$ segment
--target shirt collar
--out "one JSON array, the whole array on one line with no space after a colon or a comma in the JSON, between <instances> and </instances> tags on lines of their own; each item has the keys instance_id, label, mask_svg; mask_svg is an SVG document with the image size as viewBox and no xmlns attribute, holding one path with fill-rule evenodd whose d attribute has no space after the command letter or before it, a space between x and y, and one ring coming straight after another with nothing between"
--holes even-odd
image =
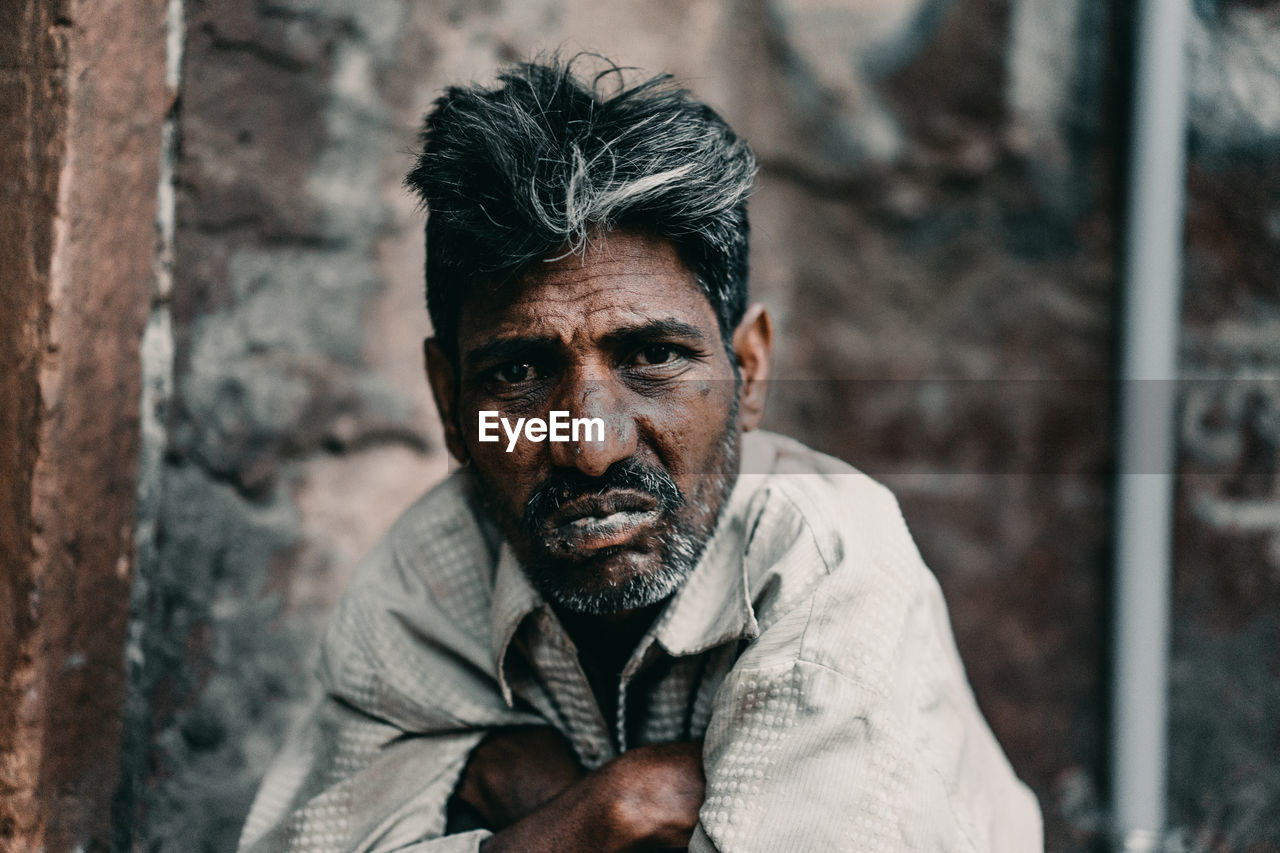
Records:
<instances>
[{"instance_id":1,"label":"shirt collar","mask_svg":"<svg viewBox=\"0 0 1280 853\"><path fill-rule=\"evenodd\" d=\"M694 569L657 620L652 633L657 642L673 656L687 656L701 653L730 641L756 639L760 632L754 608L747 556L764 504L769 476L776 464L772 435L758 430L744 434L742 439L739 475L722 511L716 530Z\"/></svg>"},{"instance_id":2,"label":"shirt collar","mask_svg":"<svg viewBox=\"0 0 1280 853\"><path fill-rule=\"evenodd\" d=\"M505 701L509 705L513 703L511 689L507 680L504 665L508 648L524 618L545 603L541 596L530 584L511 546L504 540L501 545L495 572L491 616L491 640L496 676Z\"/></svg>"},{"instance_id":3,"label":"shirt collar","mask_svg":"<svg viewBox=\"0 0 1280 853\"><path fill-rule=\"evenodd\" d=\"M694 569L656 620L648 634L670 654L677 657L698 654L733 640L755 639L759 632L748 584L744 555L753 524L752 501L763 479L758 475L741 475L731 491L716 529ZM512 704L512 692L506 677L505 662L510 645L526 616L547 604L529 582L511 546L504 539L499 550L495 572L491 613L491 639L495 673L506 703Z\"/></svg>"},{"instance_id":4,"label":"shirt collar","mask_svg":"<svg viewBox=\"0 0 1280 853\"><path fill-rule=\"evenodd\" d=\"M743 475L739 477L727 500L717 527L695 567L656 621L653 633L656 641L673 656L695 655L733 640L754 639L759 633L747 578L744 556L751 526L752 500L759 483L759 477Z\"/></svg>"}]
</instances>

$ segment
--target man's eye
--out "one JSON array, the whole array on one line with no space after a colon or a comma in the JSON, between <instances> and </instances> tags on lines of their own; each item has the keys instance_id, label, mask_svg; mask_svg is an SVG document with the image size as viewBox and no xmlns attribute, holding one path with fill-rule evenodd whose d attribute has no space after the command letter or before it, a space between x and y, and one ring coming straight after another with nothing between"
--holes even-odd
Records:
<instances>
[{"instance_id":1,"label":"man's eye","mask_svg":"<svg viewBox=\"0 0 1280 853\"><path fill-rule=\"evenodd\" d=\"M493 374L500 382L515 384L538 378L538 371L534 365L527 363L511 363L498 367Z\"/></svg>"},{"instance_id":2,"label":"man's eye","mask_svg":"<svg viewBox=\"0 0 1280 853\"><path fill-rule=\"evenodd\" d=\"M634 358L637 366L658 366L671 363L678 358L679 354L675 348L665 345L651 345L643 348L637 352Z\"/></svg>"}]
</instances>

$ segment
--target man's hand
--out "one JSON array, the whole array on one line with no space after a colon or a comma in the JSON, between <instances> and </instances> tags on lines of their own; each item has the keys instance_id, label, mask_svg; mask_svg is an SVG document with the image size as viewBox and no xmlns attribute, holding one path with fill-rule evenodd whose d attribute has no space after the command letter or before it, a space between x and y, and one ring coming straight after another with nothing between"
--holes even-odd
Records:
<instances>
[{"instance_id":1,"label":"man's hand","mask_svg":"<svg viewBox=\"0 0 1280 853\"><path fill-rule=\"evenodd\" d=\"M504 851L549 851L607 853L686 847L691 837L706 790L701 755L701 741L639 746L569 785L559 794L483 844L484 853L500 853Z\"/></svg>"},{"instance_id":2,"label":"man's hand","mask_svg":"<svg viewBox=\"0 0 1280 853\"><path fill-rule=\"evenodd\" d=\"M630 750L603 768L616 776L615 783L619 789L617 807L622 820L624 837L633 839L640 849L686 848L697 823L705 795L705 779L702 762L702 741L650 745Z\"/></svg>"},{"instance_id":3,"label":"man's hand","mask_svg":"<svg viewBox=\"0 0 1280 853\"><path fill-rule=\"evenodd\" d=\"M488 828L497 831L511 825L558 795L585 774L567 740L555 729L548 727L495 729L473 750L456 789L456 796L476 811Z\"/></svg>"}]
</instances>

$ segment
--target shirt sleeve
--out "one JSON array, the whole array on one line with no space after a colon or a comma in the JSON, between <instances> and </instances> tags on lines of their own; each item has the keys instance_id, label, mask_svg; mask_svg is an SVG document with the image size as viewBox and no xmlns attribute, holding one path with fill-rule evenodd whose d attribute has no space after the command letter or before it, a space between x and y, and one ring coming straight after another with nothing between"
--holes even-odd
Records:
<instances>
[{"instance_id":1,"label":"shirt sleeve","mask_svg":"<svg viewBox=\"0 0 1280 853\"><path fill-rule=\"evenodd\" d=\"M974 701L952 640L940 592L930 578L906 596L891 584L821 592L760 637L766 653L744 655L717 693L703 748L708 791L689 853L789 853L793 851L936 851L982 853L1029 853L1042 850L1040 813L1034 796L1016 777Z\"/></svg>"},{"instance_id":2,"label":"shirt sleeve","mask_svg":"<svg viewBox=\"0 0 1280 853\"><path fill-rule=\"evenodd\" d=\"M270 768L260 788L239 842L239 853L462 853L477 850L490 833L483 829L444 837L447 804L469 755L484 735L484 730L415 736L368 716L332 698L325 697L301 729L290 738Z\"/></svg>"}]
</instances>

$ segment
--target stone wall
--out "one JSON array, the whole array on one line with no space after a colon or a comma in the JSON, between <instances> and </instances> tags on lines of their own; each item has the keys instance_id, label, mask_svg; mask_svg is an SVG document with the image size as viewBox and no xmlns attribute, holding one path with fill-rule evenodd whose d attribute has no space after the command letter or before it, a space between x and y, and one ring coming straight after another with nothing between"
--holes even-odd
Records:
<instances>
[{"instance_id":1,"label":"stone wall","mask_svg":"<svg viewBox=\"0 0 1280 853\"><path fill-rule=\"evenodd\" d=\"M155 2L62 2L5 2L0 19L0 345L0 686L0 848L13 852L109 849L111 798L119 775L120 710L126 689L122 652L129 610L139 429L140 338L151 286L161 118L168 102L163 87L163 5Z\"/></svg>"},{"instance_id":2,"label":"stone wall","mask_svg":"<svg viewBox=\"0 0 1280 853\"><path fill-rule=\"evenodd\" d=\"M1182 397L1171 704L1173 749L1170 779L1170 818L1185 829L1192 850L1247 850L1280 848L1280 648L1280 488L1277 478L1277 446L1280 441L1280 9L1273 4L1219 2L1203 4L1192 28L1190 101L1191 133L1182 359L1184 380Z\"/></svg>"}]
</instances>

